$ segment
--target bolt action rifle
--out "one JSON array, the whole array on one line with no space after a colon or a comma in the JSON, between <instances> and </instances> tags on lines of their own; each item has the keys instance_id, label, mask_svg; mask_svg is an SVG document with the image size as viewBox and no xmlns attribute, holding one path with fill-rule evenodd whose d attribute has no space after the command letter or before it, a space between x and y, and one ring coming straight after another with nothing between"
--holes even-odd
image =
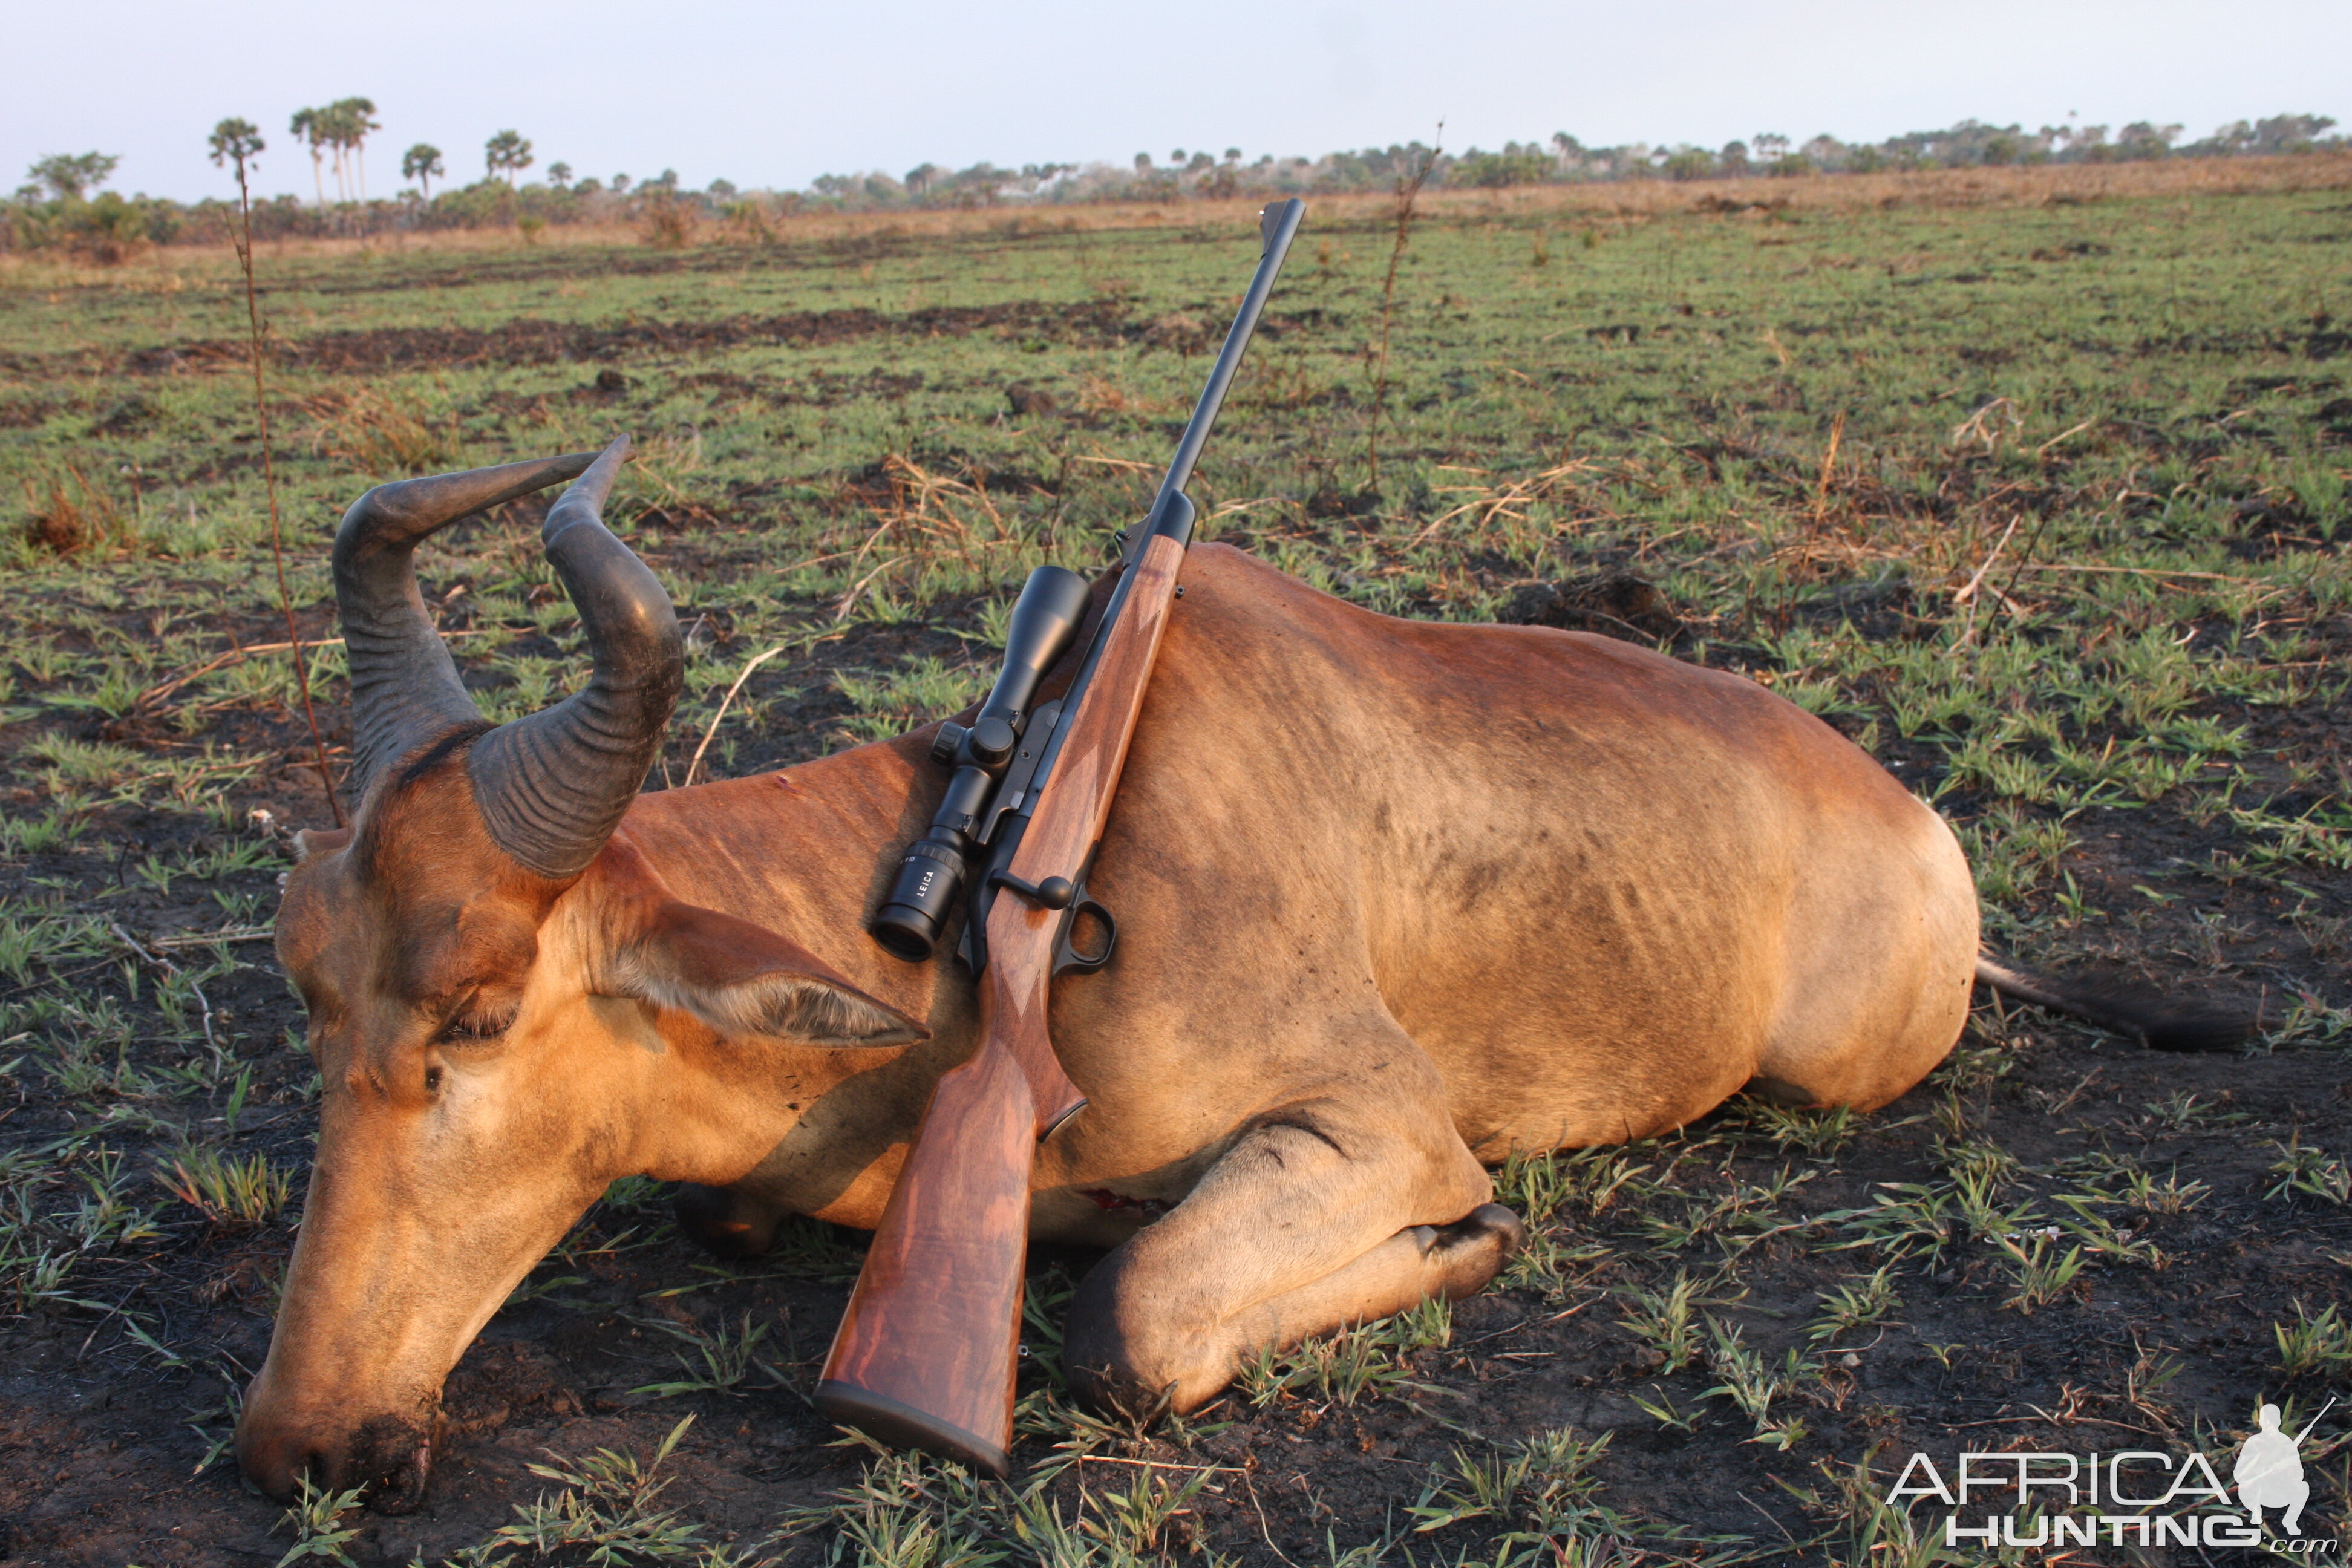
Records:
<instances>
[{"instance_id":1,"label":"bolt action rifle","mask_svg":"<svg viewBox=\"0 0 2352 1568\"><path fill-rule=\"evenodd\" d=\"M1128 542L1123 569L1077 674L1063 698L1029 709L1043 677L1075 639L1088 594L1086 580L1056 567L1039 568L1024 589L1010 623L1005 667L971 727L943 726L931 756L954 772L929 830L908 850L891 890L869 930L898 957L928 960L961 894L967 900L961 953L979 979L979 1047L938 1080L829 1353L815 1400L827 1415L898 1446L925 1448L1002 1479L1007 1473L1034 1160L1040 1142L1086 1102L1057 1060L1047 1029L1048 984L1056 973L1099 970L1117 941L1116 922L1084 892L1171 610L1196 511L1184 491L1305 212L1295 198L1264 209L1260 263L1150 511ZM1099 924L1101 946L1087 952L1074 945L1081 916Z\"/></svg>"}]
</instances>

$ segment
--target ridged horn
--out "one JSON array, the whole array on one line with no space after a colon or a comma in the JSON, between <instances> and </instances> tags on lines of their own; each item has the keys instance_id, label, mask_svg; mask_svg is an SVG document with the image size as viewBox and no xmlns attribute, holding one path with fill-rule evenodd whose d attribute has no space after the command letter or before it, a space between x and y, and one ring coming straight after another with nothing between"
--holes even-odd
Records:
<instances>
[{"instance_id":1,"label":"ridged horn","mask_svg":"<svg viewBox=\"0 0 2352 1568\"><path fill-rule=\"evenodd\" d=\"M598 458L596 453L577 454L378 485L359 498L343 516L332 553L332 574L347 651L354 722L354 767L347 786L355 804L380 771L457 726L478 724L480 718L425 608L415 577L412 555L418 542L457 521L583 473Z\"/></svg>"},{"instance_id":2,"label":"ridged horn","mask_svg":"<svg viewBox=\"0 0 2352 1568\"><path fill-rule=\"evenodd\" d=\"M671 602L653 573L604 525L599 512L631 445L625 435L605 449L549 510L541 540L581 618L593 661L588 684L555 707L507 723L473 742L467 762L477 802L494 840L526 869L554 880L574 876L593 860L636 794L657 751L682 684L683 644Z\"/></svg>"}]
</instances>

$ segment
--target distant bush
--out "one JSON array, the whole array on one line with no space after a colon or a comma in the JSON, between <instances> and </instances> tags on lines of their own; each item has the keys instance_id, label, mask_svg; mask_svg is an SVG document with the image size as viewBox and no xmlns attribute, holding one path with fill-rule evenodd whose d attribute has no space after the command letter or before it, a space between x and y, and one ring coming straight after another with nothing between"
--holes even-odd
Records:
<instances>
[{"instance_id":1,"label":"distant bush","mask_svg":"<svg viewBox=\"0 0 2352 1568\"><path fill-rule=\"evenodd\" d=\"M102 192L91 200L70 195L44 201L19 201L9 214L13 247L28 251L58 250L101 266L120 265L156 243L171 238L178 226L174 205L125 197L114 192Z\"/></svg>"},{"instance_id":2,"label":"distant bush","mask_svg":"<svg viewBox=\"0 0 2352 1568\"><path fill-rule=\"evenodd\" d=\"M355 237L405 231L513 227L528 241L551 226L583 223L629 225L656 247L687 247L710 225L726 239L764 245L789 214L1254 198L1280 195L1388 191L1430 159L1429 184L1469 189L1664 177L1687 181L1771 175L1873 174L1942 168L2340 153L2352 146L2328 116L2292 113L2224 125L2201 141L2181 144L2181 126L2137 121L2111 135L2108 125L1997 126L1976 121L1851 145L1823 133L1801 143L1776 132L1726 143L1719 153L1690 144L1587 146L1570 134L1448 155L1414 142L1303 158L1196 153L1159 164L1148 152L1126 165L1045 163L1009 168L984 162L958 170L924 163L899 177L882 171L820 175L806 191L744 191L721 179L699 192L683 190L674 171L633 187L626 175L573 180L568 164L551 164L549 183L520 184L530 147L518 137L490 158L492 173L465 187L428 190L441 172L438 151L420 142L404 160L404 173L419 183L393 199L307 203L289 195L254 203L251 226L256 238ZM226 244L236 209L218 199L188 204L100 191L118 160L95 153L42 158L30 171L34 181L0 204L0 250L55 252L99 265L116 265L154 244Z\"/></svg>"},{"instance_id":3,"label":"distant bush","mask_svg":"<svg viewBox=\"0 0 2352 1568\"><path fill-rule=\"evenodd\" d=\"M1555 172L1554 159L1540 154L1485 153L1474 149L1454 161L1445 179L1448 184L1475 187L1503 187L1549 181Z\"/></svg>"},{"instance_id":4,"label":"distant bush","mask_svg":"<svg viewBox=\"0 0 2352 1568\"><path fill-rule=\"evenodd\" d=\"M693 243L698 228L697 205L690 197L684 197L664 187L653 186L653 194L644 202L639 217L639 232L646 243L664 248L682 248Z\"/></svg>"},{"instance_id":5,"label":"distant bush","mask_svg":"<svg viewBox=\"0 0 2352 1568\"><path fill-rule=\"evenodd\" d=\"M1675 180L1693 180L1711 177L1718 172L1717 156L1703 148L1683 147L1671 153L1661 166L1664 173Z\"/></svg>"}]
</instances>

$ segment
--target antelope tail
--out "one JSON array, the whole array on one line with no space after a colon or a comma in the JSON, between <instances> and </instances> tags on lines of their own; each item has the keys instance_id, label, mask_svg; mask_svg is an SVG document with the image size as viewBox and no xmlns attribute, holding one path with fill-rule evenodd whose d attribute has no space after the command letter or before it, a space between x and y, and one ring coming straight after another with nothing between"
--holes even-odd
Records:
<instances>
[{"instance_id":1,"label":"antelope tail","mask_svg":"<svg viewBox=\"0 0 2352 1568\"><path fill-rule=\"evenodd\" d=\"M2208 1052L2232 1049L2242 1044L2260 1021L2252 1013L2209 1004L2177 1002L2126 984L2052 976L2012 965L1980 952L1976 966L1976 980L2003 995L2032 1003L2137 1039L2152 1049L2175 1052Z\"/></svg>"}]
</instances>

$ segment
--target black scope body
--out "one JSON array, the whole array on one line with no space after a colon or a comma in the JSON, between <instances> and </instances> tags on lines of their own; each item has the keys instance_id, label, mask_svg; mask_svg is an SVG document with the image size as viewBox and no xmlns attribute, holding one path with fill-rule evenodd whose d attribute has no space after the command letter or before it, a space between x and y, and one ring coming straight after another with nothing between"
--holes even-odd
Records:
<instances>
[{"instance_id":1,"label":"black scope body","mask_svg":"<svg viewBox=\"0 0 2352 1568\"><path fill-rule=\"evenodd\" d=\"M1043 566L1033 572L1015 604L1008 626L1003 667L971 725L942 724L931 746L931 760L952 770L947 790L926 834L908 847L887 897L868 928L874 938L892 954L914 963L929 960L962 891L983 814L1026 729L1033 699L1046 672L1071 646L1085 615L1090 585L1083 576L1059 567Z\"/></svg>"}]
</instances>

